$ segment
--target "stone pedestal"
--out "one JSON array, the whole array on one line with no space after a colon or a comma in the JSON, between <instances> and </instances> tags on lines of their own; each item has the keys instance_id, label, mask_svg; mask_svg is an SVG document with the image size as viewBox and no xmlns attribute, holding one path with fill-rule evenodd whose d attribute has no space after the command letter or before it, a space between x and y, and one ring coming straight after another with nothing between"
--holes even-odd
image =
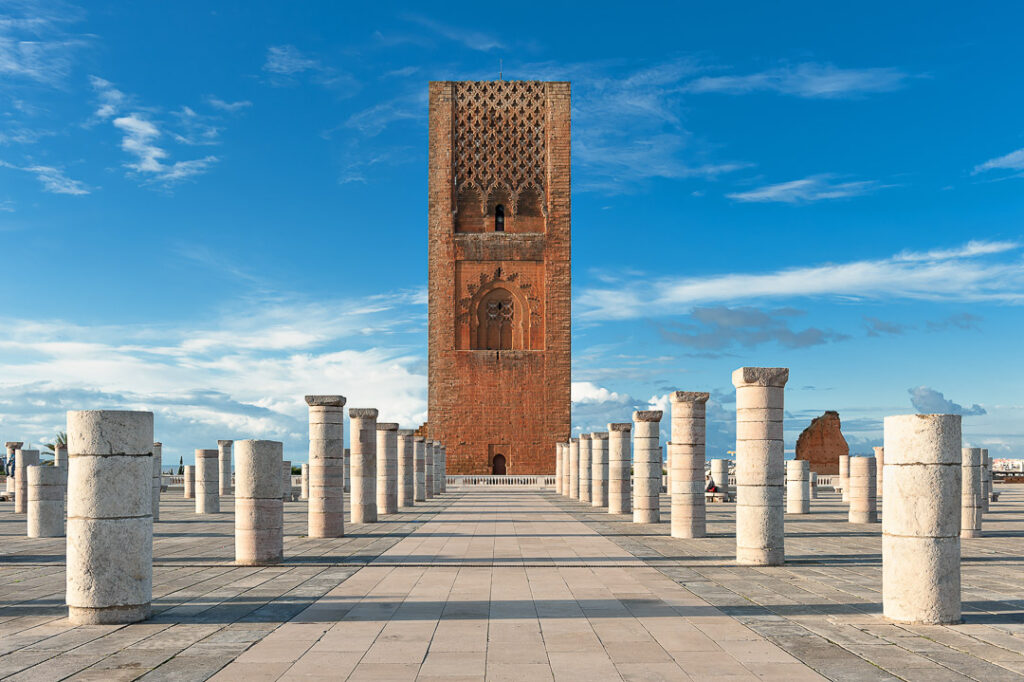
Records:
<instances>
[{"instance_id":1,"label":"stone pedestal","mask_svg":"<svg viewBox=\"0 0 1024 682\"><path fill-rule=\"evenodd\" d=\"M669 466L668 487L671 497L671 536L679 538L701 538L706 536L705 472L706 450L706 404L710 393L677 391L670 394L671 408L671 441L668 447L668 458Z\"/></svg>"},{"instance_id":2,"label":"stone pedestal","mask_svg":"<svg viewBox=\"0 0 1024 682\"><path fill-rule=\"evenodd\" d=\"M976 538L982 536L982 525L984 488L982 479L983 453L981 448L962 448L961 481L961 538Z\"/></svg>"},{"instance_id":3,"label":"stone pedestal","mask_svg":"<svg viewBox=\"0 0 1024 682\"><path fill-rule=\"evenodd\" d=\"M218 450L208 449L195 449L195 456L196 465L195 472L195 510L197 514L212 514L220 512L219 497L219 465L218 461L219 455Z\"/></svg>"},{"instance_id":4,"label":"stone pedestal","mask_svg":"<svg viewBox=\"0 0 1024 682\"><path fill-rule=\"evenodd\" d=\"M351 452L349 448L344 448L344 492L349 493L350 492L350 480L351 474L350 470Z\"/></svg>"},{"instance_id":5,"label":"stone pedestal","mask_svg":"<svg viewBox=\"0 0 1024 682\"><path fill-rule=\"evenodd\" d=\"M19 449L15 454L15 494L14 513L21 514L27 513L27 491L28 487L27 476L27 467L38 465L40 461L40 454L38 450L28 449Z\"/></svg>"},{"instance_id":6,"label":"stone pedestal","mask_svg":"<svg viewBox=\"0 0 1024 682\"><path fill-rule=\"evenodd\" d=\"M580 446L578 438L572 438L569 443L569 497L572 499L578 499L580 493L579 468L579 460Z\"/></svg>"},{"instance_id":7,"label":"stone pedestal","mask_svg":"<svg viewBox=\"0 0 1024 682\"><path fill-rule=\"evenodd\" d=\"M446 445L440 443L439 447L440 451L440 492L445 493L447 489L447 472Z\"/></svg>"},{"instance_id":8,"label":"stone pedestal","mask_svg":"<svg viewBox=\"0 0 1024 682\"><path fill-rule=\"evenodd\" d=\"M153 523L151 513L153 414L149 412L103 411L71 411L66 414L69 452L66 599L71 624L124 624L145 620L151 614Z\"/></svg>"},{"instance_id":9,"label":"stone pedestal","mask_svg":"<svg viewBox=\"0 0 1024 682\"><path fill-rule=\"evenodd\" d=\"M218 440L219 493L220 496L227 496L232 494L232 448L233 440Z\"/></svg>"},{"instance_id":10,"label":"stone pedestal","mask_svg":"<svg viewBox=\"0 0 1024 682\"><path fill-rule=\"evenodd\" d=\"M849 502L849 465L850 455L839 455L839 483L841 491L841 498L843 502Z\"/></svg>"},{"instance_id":11,"label":"stone pedestal","mask_svg":"<svg viewBox=\"0 0 1024 682\"><path fill-rule=\"evenodd\" d=\"M609 441L608 449L609 467L608 492L608 514L632 514L631 472L632 462L632 445L631 441L632 423L608 423Z\"/></svg>"},{"instance_id":12,"label":"stone pedestal","mask_svg":"<svg viewBox=\"0 0 1024 682\"><path fill-rule=\"evenodd\" d=\"M376 492L376 502L378 514L393 514L397 512L398 504L398 440L397 435L398 423L378 423L376 435L376 471L377 475Z\"/></svg>"},{"instance_id":13,"label":"stone pedestal","mask_svg":"<svg viewBox=\"0 0 1024 682\"><path fill-rule=\"evenodd\" d=\"M57 467L34 465L28 467L26 474L27 482L27 538L60 537L65 536L65 482L63 469Z\"/></svg>"},{"instance_id":14,"label":"stone pedestal","mask_svg":"<svg viewBox=\"0 0 1024 682\"><path fill-rule=\"evenodd\" d=\"M433 461L434 465L433 470L434 475L433 480L433 495L436 496L441 493L442 480L443 476L442 467L442 459L441 444L437 441L433 441Z\"/></svg>"},{"instance_id":15,"label":"stone pedestal","mask_svg":"<svg viewBox=\"0 0 1024 682\"><path fill-rule=\"evenodd\" d=\"M818 499L818 476L816 472L810 472L810 491L811 499Z\"/></svg>"},{"instance_id":16,"label":"stone pedestal","mask_svg":"<svg viewBox=\"0 0 1024 682\"><path fill-rule=\"evenodd\" d=\"M15 479L13 470L8 471L8 465L12 459L16 457L16 452L23 446L23 442L5 442L6 456L4 463L4 473L6 474L5 487L7 493L16 493Z\"/></svg>"},{"instance_id":17,"label":"stone pedestal","mask_svg":"<svg viewBox=\"0 0 1024 682\"><path fill-rule=\"evenodd\" d=\"M633 412L633 433L634 437L633 452L633 498L632 502L634 523L660 523L660 510L659 499L661 487L662 465L659 429L663 412L659 410Z\"/></svg>"},{"instance_id":18,"label":"stone pedestal","mask_svg":"<svg viewBox=\"0 0 1024 682\"><path fill-rule=\"evenodd\" d=\"M435 471L434 460L434 448L433 441L427 439L424 444L425 472L425 484L426 498L431 500L434 496L434 475Z\"/></svg>"},{"instance_id":19,"label":"stone pedestal","mask_svg":"<svg viewBox=\"0 0 1024 682\"><path fill-rule=\"evenodd\" d=\"M722 493L730 494L729 479L729 460L723 459L712 459L710 462L710 472L711 478Z\"/></svg>"},{"instance_id":20,"label":"stone pedestal","mask_svg":"<svg viewBox=\"0 0 1024 682\"><path fill-rule=\"evenodd\" d=\"M851 457L849 465L849 504L848 519L850 523L870 524L878 523L877 506L877 479L876 462L874 457Z\"/></svg>"},{"instance_id":21,"label":"stone pedestal","mask_svg":"<svg viewBox=\"0 0 1024 682\"><path fill-rule=\"evenodd\" d=\"M186 499L195 499L195 465L185 465L183 471L183 497Z\"/></svg>"},{"instance_id":22,"label":"stone pedestal","mask_svg":"<svg viewBox=\"0 0 1024 682\"><path fill-rule=\"evenodd\" d=\"M300 466L300 495L299 497L300 501L308 501L309 483L309 467L308 463L302 463Z\"/></svg>"},{"instance_id":23,"label":"stone pedestal","mask_svg":"<svg viewBox=\"0 0 1024 682\"><path fill-rule=\"evenodd\" d=\"M876 474L876 495L881 496L883 491L884 473L884 447L879 446L873 448L875 458Z\"/></svg>"},{"instance_id":24,"label":"stone pedestal","mask_svg":"<svg viewBox=\"0 0 1024 682\"><path fill-rule=\"evenodd\" d=\"M960 533L961 522L961 419L959 415L914 415L886 416L884 423L885 466L882 528L883 614L895 622L922 624L949 624L961 621Z\"/></svg>"},{"instance_id":25,"label":"stone pedestal","mask_svg":"<svg viewBox=\"0 0 1024 682\"><path fill-rule=\"evenodd\" d=\"M423 436L413 436L413 448L415 472L414 481L414 502L426 501L426 482L425 459L425 440Z\"/></svg>"},{"instance_id":26,"label":"stone pedestal","mask_svg":"<svg viewBox=\"0 0 1024 682\"><path fill-rule=\"evenodd\" d=\"M556 443L556 458L555 456L556 464L555 477L556 491L557 495L562 493L562 443Z\"/></svg>"},{"instance_id":27,"label":"stone pedestal","mask_svg":"<svg viewBox=\"0 0 1024 682\"><path fill-rule=\"evenodd\" d=\"M54 458L54 466L62 469L66 477L66 475L68 464L68 450L66 445L58 445L55 447Z\"/></svg>"},{"instance_id":28,"label":"stone pedestal","mask_svg":"<svg viewBox=\"0 0 1024 682\"><path fill-rule=\"evenodd\" d=\"M283 465L283 446L281 442L262 440L243 440L236 443L237 457L235 495L235 564L247 566L279 563L283 557L283 508L280 471Z\"/></svg>"},{"instance_id":29,"label":"stone pedestal","mask_svg":"<svg viewBox=\"0 0 1024 682\"><path fill-rule=\"evenodd\" d=\"M415 477L414 446L413 439L415 430L407 429L397 431L398 464L398 507L411 507L414 503L414 481Z\"/></svg>"},{"instance_id":30,"label":"stone pedestal","mask_svg":"<svg viewBox=\"0 0 1024 682\"><path fill-rule=\"evenodd\" d=\"M592 441L590 433L581 433L579 437L579 494L578 498L581 502L590 503L591 499L592 452Z\"/></svg>"},{"instance_id":31,"label":"stone pedestal","mask_svg":"<svg viewBox=\"0 0 1024 682\"><path fill-rule=\"evenodd\" d=\"M593 507L605 507L608 503L608 477L609 473L608 454L608 432L597 432L591 434L591 503Z\"/></svg>"},{"instance_id":32,"label":"stone pedestal","mask_svg":"<svg viewBox=\"0 0 1024 682\"><path fill-rule=\"evenodd\" d=\"M790 371L786 368L744 367L733 371L732 380L736 390L737 430L736 453L736 519L737 563L745 565L781 565L784 561L784 508L783 495L784 461L783 429L784 389Z\"/></svg>"},{"instance_id":33,"label":"stone pedestal","mask_svg":"<svg viewBox=\"0 0 1024 682\"><path fill-rule=\"evenodd\" d=\"M292 463L289 459L282 462L281 473L282 481L281 485L282 489L282 502L290 502L292 499L292 483L291 479L292 473Z\"/></svg>"},{"instance_id":34,"label":"stone pedestal","mask_svg":"<svg viewBox=\"0 0 1024 682\"><path fill-rule=\"evenodd\" d=\"M378 411L372 408L352 408L349 412L350 419L351 467L351 519L353 523L376 523L378 518L376 499L377 466L376 457L376 426Z\"/></svg>"},{"instance_id":35,"label":"stone pedestal","mask_svg":"<svg viewBox=\"0 0 1024 682\"><path fill-rule=\"evenodd\" d=\"M570 467L569 444L570 443L566 442L561 444L562 466L562 492L563 496L569 497L570 493Z\"/></svg>"},{"instance_id":36,"label":"stone pedestal","mask_svg":"<svg viewBox=\"0 0 1024 682\"><path fill-rule=\"evenodd\" d=\"M786 514L810 514L811 487L810 482L810 462L806 460L788 460L786 464L786 487L787 493Z\"/></svg>"},{"instance_id":37,"label":"stone pedestal","mask_svg":"<svg viewBox=\"0 0 1024 682\"><path fill-rule=\"evenodd\" d=\"M308 406L309 440L307 532L310 538L344 537L344 532L344 408L346 397L339 395L309 395L304 397Z\"/></svg>"},{"instance_id":38,"label":"stone pedestal","mask_svg":"<svg viewBox=\"0 0 1024 682\"><path fill-rule=\"evenodd\" d=\"M988 449L982 447L982 463L981 468L982 490L982 511L986 513L989 512L992 489L992 476L991 461Z\"/></svg>"},{"instance_id":39,"label":"stone pedestal","mask_svg":"<svg viewBox=\"0 0 1024 682\"><path fill-rule=\"evenodd\" d=\"M152 479L151 502L152 517L154 522L159 521L160 515L160 504L162 481L162 443L154 442L152 446Z\"/></svg>"}]
</instances>

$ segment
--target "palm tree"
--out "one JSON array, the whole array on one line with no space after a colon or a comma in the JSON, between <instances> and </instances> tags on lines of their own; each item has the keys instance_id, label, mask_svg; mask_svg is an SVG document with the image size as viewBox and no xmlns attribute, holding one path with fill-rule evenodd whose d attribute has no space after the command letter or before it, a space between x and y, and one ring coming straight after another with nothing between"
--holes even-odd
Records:
<instances>
[{"instance_id":1,"label":"palm tree","mask_svg":"<svg viewBox=\"0 0 1024 682\"><path fill-rule=\"evenodd\" d=\"M184 475L183 456L180 456L179 458L179 462L178 475Z\"/></svg>"},{"instance_id":2,"label":"palm tree","mask_svg":"<svg viewBox=\"0 0 1024 682\"><path fill-rule=\"evenodd\" d=\"M41 445L50 450L50 454L54 454L58 446L67 446L67 436L66 432L58 432L53 443L44 443Z\"/></svg>"}]
</instances>

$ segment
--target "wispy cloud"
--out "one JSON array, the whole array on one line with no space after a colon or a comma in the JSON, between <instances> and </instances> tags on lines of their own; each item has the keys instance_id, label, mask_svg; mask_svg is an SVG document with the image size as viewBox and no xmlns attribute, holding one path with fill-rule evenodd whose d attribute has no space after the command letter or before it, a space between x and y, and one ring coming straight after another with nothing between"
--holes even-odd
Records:
<instances>
[{"instance_id":1,"label":"wispy cloud","mask_svg":"<svg viewBox=\"0 0 1024 682\"><path fill-rule=\"evenodd\" d=\"M847 335L816 327L794 328L791 320L806 314L802 311L791 308L764 310L746 306L740 307L713 306L696 308L683 319L659 325L659 332L666 341L707 352L721 352L735 347L752 348L768 343L774 343L785 348L804 348L847 339Z\"/></svg>"},{"instance_id":2,"label":"wispy cloud","mask_svg":"<svg viewBox=\"0 0 1024 682\"><path fill-rule=\"evenodd\" d=\"M207 103L215 109L230 113L236 113L252 106L252 102L248 100L243 100L232 102L227 101L212 95L206 97Z\"/></svg>"},{"instance_id":3,"label":"wispy cloud","mask_svg":"<svg viewBox=\"0 0 1024 682\"><path fill-rule=\"evenodd\" d=\"M946 301L989 301L1016 304L1024 303L1024 263L1019 256L1000 260L984 257L1018 251L1022 246L1014 242L971 242L958 249L942 249L918 253L904 252L889 258L792 268L766 273L738 273L688 278L669 277L626 281L614 288L591 288L583 290L575 306L581 319L623 319L681 313L704 303L809 297L834 297L848 300L867 299L900 299Z\"/></svg>"},{"instance_id":4,"label":"wispy cloud","mask_svg":"<svg viewBox=\"0 0 1024 682\"><path fill-rule=\"evenodd\" d=\"M323 68L322 64L317 60L305 56L295 47L290 45L269 46L263 69L271 73L285 75L292 75L308 71L317 71Z\"/></svg>"},{"instance_id":5,"label":"wispy cloud","mask_svg":"<svg viewBox=\"0 0 1024 682\"><path fill-rule=\"evenodd\" d=\"M304 79L325 87L331 88L340 94L351 95L358 89L358 81L348 73L323 63L320 59L305 54L293 45L277 45L268 47L263 69L268 76L268 83L274 86L294 86Z\"/></svg>"},{"instance_id":6,"label":"wispy cloud","mask_svg":"<svg viewBox=\"0 0 1024 682\"><path fill-rule=\"evenodd\" d=\"M89 195L92 189L84 183L67 177L61 169L52 166L38 165L19 166L0 160L0 167L26 172L35 175L38 181L42 184L44 191L55 194L78 195Z\"/></svg>"},{"instance_id":7,"label":"wispy cloud","mask_svg":"<svg viewBox=\"0 0 1024 682\"><path fill-rule=\"evenodd\" d=\"M930 414L958 414L966 416L984 415L988 412L981 406L977 404L967 408L946 398L943 393L926 386L920 386L908 389L913 407L921 413Z\"/></svg>"},{"instance_id":8,"label":"wispy cloud","mask_svg":"<svg viewBox=\"0 0 1024 682\"><path fill-rule=\"evenodd\" d=\"M134 161L124 164L129 168L140 174L162 183L173 183L206 172L210 166L217 161L217 157L213 156L168 164L163 161L169 156L166 151L154 143L162 134L155 124L136 112L125 116L114 118L113 125L124 133L121 144L122 150L135 157Z\"/></svg>"},{"instance_id":9,"label":"wispy cloud","mask_svg":"<svg viewBox=\"0 0 1024 682\"><path fill-rule=\"evenodd\" d=\"M767 91L807 98L841 98L896 91L905 87L912 75L902 70L894 68L842 68L826 63L802 63L795 65L788 65L747 75L704 76L694 80L687 85L687 91L695 93L711 93L744 94L761 91Z\"/></svg>"},{"instance_id":10,"label":"wispy cloud","mask_svg":"<svg viewBox=\"0 0 1024 682\"><path fill-rule=\"evenodd\" d=\"M726 196L739 202L775 202L797 204L855 197L871 193L887 186L875 181L850 181L840 182L834 181L835 176L830 174L819 174L796 180L769 185L746 191L727 194Z\"/></svg>"},{"instance_id":11,"label":"wispy cloud","mask_svg":"<svg viewBox=\"0 0 1024 682\"><path fill-rule=\"evenodd\" d=\"M863 318L868 337L878 337L884 335L900 335L912 328L909 326L883 320L876 317L868 316L864 316Z\"/></svg>"},{"instance_id":12,"label":"wispy cloud","mask_svg":"<svg viewBox=\"0 0 1024 682\"><path fill-rule=\"evenodd\" d=\"M0 75L7 80L4 86L13 86L18 81L27 81L54 87L62 86L67 80L75 64L75 54L91 42L88 36L69 34L66 27L82 20L83 12L78 8L70 5L48 6L44 3L30 2L13 2L0 7Z\"/></svg>"},{"instance_id":13,"label":"wispy cloud","mask_svg":"<svg viewBox=\"0 0 1024 682\"><path fill-rule=\"evenodd\" d=\"M496 49L504 49L505 45L499 39L492 35L484 32L448 25L420 15L405 15L406 20L419 25L448 40L459 43L473 50L487 52Z\"/></svg>"},{"instance_id":14,"label":"wispy cloud","mask_svg":"<svg viewBox=\"0 0 1024 682\"><path fill-rule=\"evenodd\" d=\"M1001 170L1024 171L1024 148L1009 153L1002 156L991 159L974 167L971 174L977 174L994 170Z\"/></svg>"}]
</instances>

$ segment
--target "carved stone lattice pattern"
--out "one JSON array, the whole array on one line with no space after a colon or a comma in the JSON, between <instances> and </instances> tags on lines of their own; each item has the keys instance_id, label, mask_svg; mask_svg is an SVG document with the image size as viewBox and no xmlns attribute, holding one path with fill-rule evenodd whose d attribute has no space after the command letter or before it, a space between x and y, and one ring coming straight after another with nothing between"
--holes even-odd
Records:
<instances>
[{"instance_id":1,"label":"carved stone lattice pattern","mask_svg":"<svg viewBox=\"0 0 1024 682\"><path fill-rule=\"evenodd\" d=\"M454 168L456 193L468 184L477 187L485 198L496 187L504 187L515 198L528 187L533 186L543 195L545 187L545 92L543 83L532 81L468 81L457 83L455 89Z\"/></svg>"}]
</instances>

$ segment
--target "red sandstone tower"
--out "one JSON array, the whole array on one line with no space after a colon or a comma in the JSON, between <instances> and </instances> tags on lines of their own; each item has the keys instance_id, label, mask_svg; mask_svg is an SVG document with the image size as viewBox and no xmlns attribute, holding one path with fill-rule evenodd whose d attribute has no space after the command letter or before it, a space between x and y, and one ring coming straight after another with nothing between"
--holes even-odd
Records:
<instances>
[{"instance_id":1,"label":"red sandstone tower","mask_svg":"<svg viewBox=\"0 0 1024 682\"><path fill-rule=\"evenodd\" d=\"M430 83L429 217L429 436L447 445L449 474L553 474L555 443L568 440L570 429L571 333L570 88L567 82L499 81Z\"/></svg>"}]
</instances>

